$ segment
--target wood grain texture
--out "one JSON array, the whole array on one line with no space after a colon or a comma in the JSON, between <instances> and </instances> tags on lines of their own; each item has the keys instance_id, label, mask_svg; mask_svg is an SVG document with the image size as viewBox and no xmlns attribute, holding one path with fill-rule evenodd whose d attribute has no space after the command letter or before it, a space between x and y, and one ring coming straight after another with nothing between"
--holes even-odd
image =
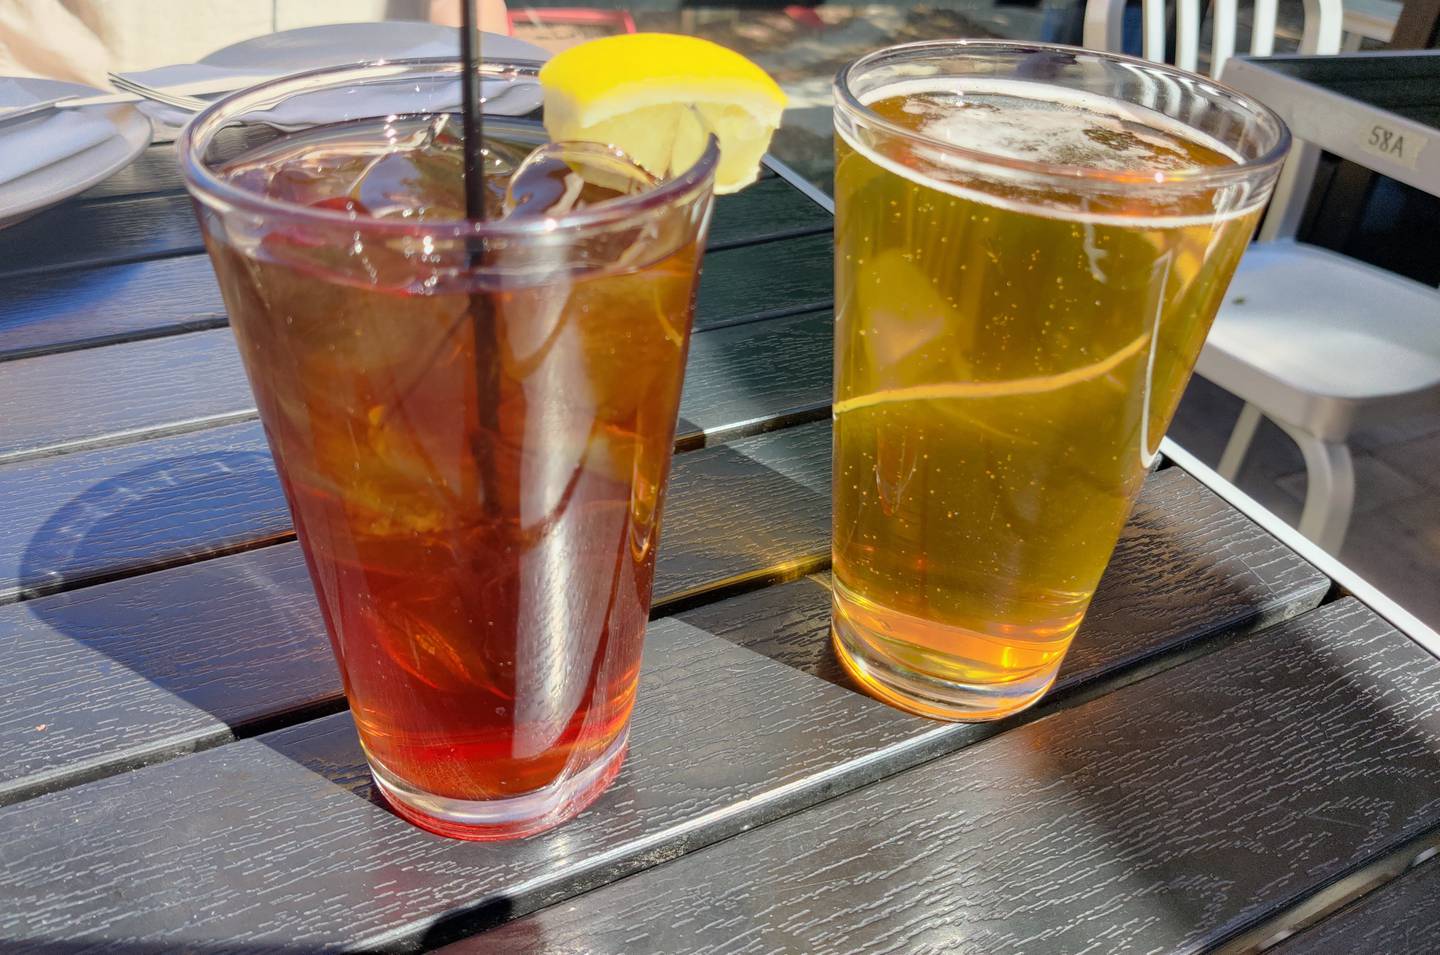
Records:
<instances>
[{"instance_id":1,"label":"wood grain texture","mask_svg":"<svg viewBox=\"0 0 1440 955\"><path fill-rule=\"evenodd\" d=\"M445 936L433 926L437 918L493 919L516 906L533 907L669 857L779 811L802 789L818 790L879 747L902 742L929 728L920 721L796 671L671 619L651 625L628 761L610 791L590 810L563 829L512 843L468 844L431 836L399 820L375 801L347 713L38 798L0 811L0 947L63 945L70 954L136 946L256 946L387 945Z\"/></svg>"},{"instance_id":2,"label":"wood grain texture","mask_svg":"<svg viewBox=\"0 0 1440 955\"><path fill-rule=\"evenodd\" d=\"M0 233L0 277L43 274L77 268L199 254L205 249L188 195L166 190L124 197L88 198L54 207ZM712 224L711 248L726 248L780 236L828 230L830 220L826 212L779 177L766 180L718 203Z\"/></svg>"},{"instance_id":3,"label":"wood grain texture","mask_svg":"<svg viewBox=\"0 0 1440 955\"><path fill-rule=\"evenodd\" d=\"M203 244L189 197L183 194L157 194L57 205L0 232L0 278L40 273L55 273L70 269L203 252Z\"/></svg>"},{"instance_id":4,"label":"wood grain texture","mask_svg":"<svg viewBox=\"0 0 1440 955\"><path fill-rule=\"evenodd\" d=\"M0 511L8 516L0 525L0 604L33 593L77 586L95 580L285 538L292 533L291 521L260 424L253 421L135 443L31 460L0 467Z\"/></svg>"},{"instance_id":5,"label":"wood grain texture","mask_svg":"<svg viewBox=\"0 0 1440 955\"><path fill-rule=\"evenodd\" d=\"M5 408L6 426L0 438L0 464L32 456L69 450L73 446L116 436L139 436L149 432L208 422L221 422L250 414L254 405L231 330L220 328L187 334L40 356L0 364L0 407Z\"/></svg>"},{"instance_id":6,"label":"wood grain texture","mask_svg":"<svg viewBox=\"0 0 1440 955\"><path fill-rule=\"evenodd\" d=\"M13 462L0 467L0 512L10 516L0 527L0 604L33 589L51 590L151 565L171 563L270 540L289 532L289 523L260 425L254 421ZM694 336L681 405L676 446L688 449L823 415L830 396L830 320L828 311L723 328ZM196 387L206 386L208 408L233 418L248 414L249 385L219 376L207 383L197 375ZM184 355L180 343L202 341L202 334L128 345L162 347L173 359ZM228 330L219 330L206 346L233 353ZM157 395L151 404L155 418L165 417L169 406ZM131 412L150 395L132 395Z\"/></svg>"},{"instance_id":7,"label":"wood grain texture","mask_svg":"<svg viewBox=\"0 0 1440 955\"><path fill-rule=\"evenodd\" d=\"M450 952L946 952L1195 952L1434 824L1440 804L1440 663L1358 603L1347 598L1138 683L995 736L966 750L474 938Z\"/></svg>"},{"instance_id":8,"label":"wood grain texture","mask_svg":"<svg viewBox=\"0 0 1440 955\"><path fill-rule=\"evenodd\" d=\"M347 717L331 717L21 803L0 812L9 839L3 851L25 863L0 872L0 938L49 944L195 944L404 945L441 942L473 927L523 913L796 811L934 756L937 742L953 746L977 738L983 728L929 723L735 646L727 650L708 625L745 616L758 631L785 623L746 609L760 594L799 589L805 602L825 588L808 579L737 597L652 625L630 759L615 787L589 812L564 829L522 842L475 847L438 839L401 824L375 803ZM1018 812L1059 813L1083 835L1117 820L1095 821L1066 797L1064 772L1117 776L1117 766L1146 746L1117 735L1156 735L1191 758L1194 740L1168 738L1193 727L1176 716L1135 725L1112 713L1097 722L1070 716L1090 706L1065 711L946 759L949 764L974 752L987 773L948 772L931 782L933 761L900 777L918 797L910 816L1001 776L986 811L954 822L955 832L891 831L892 807L835 830L843 837L885 829L885 847L911 837L938 852L958 841L964 860L1008 859L1022 871L1002 887L1006 904L1027 908L1025 880L1067 880L1072 872L1024 864L1025 853L972 851L965 839L993 817L1002 837L1019 838ZM781 856L803 857L834 843L824 834L772 844L768 828L691 857L747 846L780 870L785 882L753 882L776 901L830 891L863 856L828 857L824 867L784 872ZM650 939L645 913L627 909L592 918L599 929L629 919L642 935L545 934L537 950L688 951L693 924L680 936ZM1410 810L1415 781L1440 759L1422 745L1399 749L1380 797L1388 808ZM1193 776L1214 759L1242 760L1230 720L1252 704L1247 697L1205 727ZM1319 629L1360 638L1399 638L1352 605ZM519 950L535 941L536 918L479 938L494 951ZM1416 649L1401 664L1371 652L1395 649L1390 643L1351 654L1386 678L1397 673L1403 692ZM662 870L597 892L596 901L643 879L655 901L687 894ZM1140 796L1162 801L1174 753L1166 750L1168 761L1135 784ZM1101 847L1074 860L1081 873L1123 879L1123 864L1105 864ZM1072 735L1031 737L996 755L994 745L1063 719L1078 725ZM1280 809L1286 837L1307 848L1304 805ZM906 872L891 854L878 876L858 881L879 891ZM1377 829L1409 818L1403 811L1387 817L1375 803L1366 818ZM1103 744L1100 765L1086 769L1091 727ZM1232 836L1253 853L1245 817L1230 821ZM915 893L905 905L965 897L965 893ZM808 924L799 901L793 914L760 907L786 922ZM1274 779L1243 787L1252 800L1273 791ZM830 809L824 804L774 824L785 827ZM698 893L726 870L708 867L695 883ZM791 937L767 950L808 950L804 939ZM1303 727L1291 727L1282 747L1310 738ZM1030 918L1045 918L1045 904L1068 904L1042 896ZM863 934L840 946L844 952L864 949ZM1070 908L1098 900L1071 891ZM1340 679L1332 695L1353 691L1355 681ZM744 937L743 926L725 925L725 937ZM564 906L590 912L591 896ZM1271 658L1277 640L1262 635ZM1213 686L1209 670L1195 683ZM1199 811L1188 801L1174 812Z\"/></svg>"},{"instance_id":9,"label":"wood grain texture","mask_svg":"<svg viewBox=\"0 0 1440 955\"><path fill-rule=\"evenodd\" d=\"M292 543L0 608L0 662L19 689L0 704L0 801L22 798L104 772L220 741L255 724L272 724L286 715L338 705L340 689L298 550ZM823 463L829 437L813 427L807 446L790 440L798 428L677 459L657 577L657 606L662 610L716 586L825 553L829 541ZM1243 630L1314 604L1323 592L1324 579L1297 558L1278 559L1278 544L1251 542L1253 526L1236 512L1194 503L1196 483L1161 472L1140 508L1163 510L1171 500L1184 519L1219 524L1221 529L1197 539L1178 524L1169 531L1129 531L1174 566L1173 581L1202 578L1217 564L1231 567L1234 575L1214 592L1244 595L1250 615L1228 614L1222 601L1211 624L1197 619L1186 605L1205 605L1206 595L1168 587L1147 593L1130 631L1087 626L1059 688L1116 673L1137 660L1227 630ZM829 592L821 579L806 579L678 613L680 622L751 648L779 662L849 687L828 651ZM980 728L951 726L927 735L927 746L952 749L986 735ZM1110 583L1095 599L1094 620L1103 621L1132 599L1133 590ZM927 753L904 747L873 763L894 769L924 759ZM1107 581L1124 579L1126 568L1117 564Z\"/></svg>"},{"instance_id":10,"label":"wood grain texture","mask_svg":"<svg viewBox=\"0 0 1440 955\"><path fill-rule=\"evenodd\" d=\"M1316 607L1330 584L1323 575L1182 470L1170 467L1149 476L1056 683L1059 691L1178 649L1195 640L1224 633L1256 630ZM708 625L712 632L741 642L748 648L829 681L848 686L853 685L833 655L828 640L829 593L801 601L793 591L774 589L758 593L742 609L755 614L785 621L784 625L758 627L742 616Z\"/></svg>"},{"instance_id":11,"label":"wood grain texture","mask_svg":"<svg viewBox=\"0 0 1440 955\"><path fill-rule=\"evenodd\" d=\"M6 427L0 434L0 464L121 435L130 439L155 431L231 421L251 414L253 401L228 327L36 356L0 363L0 408L6 409ZM829 294L829 235L812 235L708 254L696 308L696 335L751 324L764 315L792 315L807 304L827 305ZM753 334L766 334L766 330L736 331L696 347L706 356L718 355L716 370L744 370L729 401L705 410L692 401L684 413L699 422L698 431L731 425L723 419L732 407L748 421L769 412L760 404L744 409L746 390L767 378L766 370L748 373L753 361L771 369L793 362L806 368L794 379L807 387L829 371L828 342L816 336L819 326L810 326L804 350L760 358L743 344ZM211 324L219 301L208 259L186 258L156 264L119 266L144 284L147 295L165 295L170 284L187 291L177 299L192 323ZM61 327L99 332L88 320L116 318L122 301L138 301L124 290L113 290L86 304L84 281L81 294L66 299L68 314L51 315ZM42 304L16 317L14 348L28 354L48 329L48 314ZM119 278L114 268L82 273L96 282ZM697 384L711 399L724 389L712 379ZM785 384L785 376L769 383L792 396L796 389ZM781 411L793 411L791 400L783 397ZM701 370L691 361L690 374Z\"/></svg>"},{"instance_id":12,"label":"wood grain texture","mask_svg":"<svg viewBox=\"0 0 1440 955\"><path fill-rule=\"evenodd\" d=\"M39 273L7 280L5 298L0 303L0 360L28 357L59 349L86 347L228 324L213 270L197 268L195 258L180 258L78 270L62 275ZM10 370L0 365L0 379Z\"/></svg>"},{"instance_id":13,"label":"wood grain texture","mask_svg":"<svg viewBox=\"0 0 1440 955\"><path fill-rule=\"evenodd\" d=\"M677 433L677 447L718 442L814 418L828 418L832 391L833 316L829 309L713 329L692 336Z\"/></svg>"},{"instance_id":14,"label":"wood grain texture","mask_svg":"<svg viewBox=\"0 0 1440 955\"><path fill-rule=\"evenodd\" d=\"M183 425L187 413L204 419L235 420L253 414L253 399L229 329L219 328L200 333L129 343L109 349L67 353L9 365L0 364L0 404L7 408L7 425L0 439L0 463L36 456L46 446L63 449L120 433L134 437ZM832 326L828 309L818 312L716 329L695 334L688 363L681 432L686 441L711 440L772 420L821 411L829 399ZM142 271L139 280L154 280L157 263L123 267ZM91 314L81 309L70 317L83 324ZM62 401L75 410L69 415L57 413ZM25 327L14 328L23 341Z\"/></svg>"},{"instance_id":15,"label":"wood grain texture","mask_svg":"<svg viewBox=\"0 0 1440 955\"><path fill-rule=\"evenodd\" d=\"M5 666L7 691L0 715L0 803L232 738L234 729L339 699L339 680L298 544L288 543L0 608L0 666Z\"/></svg>"},{"instance_id":16,"label":"wood grain texture","mask_svg":"<svg viewBox=\"0 0 1440 955\"><path fill-rule=\"evenodd\" d=\"M210 327L226 315L207 255L188 255L170 259L55 272L49 269L6 279L16 291L0 303L0 359L40 356L45 352L171 334L198 326ZM724 248L707 254L696 307L696 330L827 307L831 298L831 240L827 232ZM740 213L716 213L718 237L724 219L740 219ZM799 192L785 186L811 206L815 206Z\"/></svg>"},{"instance_id":17,"label":"wood grain texture","mask_svg":"<svg viewBox=\"0 0 1440 955\"><path fill-rule=\"evenodd\" d=\"M783 179L773 176L755 183L738 193L718 198L712 218L707 248L714 250L773 240L778 237L830 232L833 223L830 214Z\"/></svg>"},{"instance_id":18,"label":"wood grain texture","mask_svg":"<svg viewBox=\"0 0 1440 955\"><path fill-rule=\"evenodd\" d=\"M71 202L78 204L97 199L126 198L156 194L184 192L185 188L180 171L176 147L173 142L152 144L131 164L85 192Z\"/></svg>"},{"instance_id":19,"label":"wood grain texture","mask_svg":"<svg viewBox=\"0 0 1440 955\"><path fill-rule=\"evenodd\" d=\"M11 689L0 698L0 803L43 791L98 772L228 738L230 731L337 704L342 693L297 544L282 544L0 607L0 667ZM785 568L811 564L828 554L828 424L784 431L676 457L672 472L655 584L658 608ZM37 547L84 555L92 548L104 557L127 542L123 534L150 535L152 544L190 545L198 558L206 543L233 540L236 532L204 504L217 489L198 488L194 519L210 526L192 530L188 520L147 509L143 520L123 511L112 514L104 546L93 543L88 507L72 508L67 518L36 534ZM277 488L270 490L269 540L289 534L289 520ZM145 488L131 482L116 497L143 501ZM195 448L207 476L220 470ZM173 469L155 484L185 479Z\"/></svg>"},{"instance_id":20,"label":"wood grain texture","mask_svg":"<svg viewBox=\"0 0 1440 955\"><path fill-rule=\"evenodd\" d=\"M1437 926L1440 922L1440 862L1431 859L1309 928L1300 932L1267 951L1274 955L1432 955L1440 948Z\"/></svg>"},{"instance_id":21,"label":"wood grain texture","mask_svg":"<svg viewBox=\"0 0 1440 955\"><path fill-rule=\"evenodd\" d=\"M829 308L833 299L833 236L826 233L743 246L706 254L695 313L695 328L709 328L767 316Z\"/></svg>"},{"instance_id":22,"label":"wood grain texture","mask_svg":"<svg viewBox=\"0 0 1440 955\"><path fill-rule=\"evenodd\" d=\"M133 338L151 337L224 322L225 313L209 262L205 256L188 198L183 193L123 199L82 200L62 205L0 235L0 275L6 278L8 294L0 307L0 360ZM769 177L736 195L719 198L712 221L709 243L712 252L783 238L830 232L829 214L781 178ZM729 321L728 307L746 298L714 302L707 295L701 313ZM793 283L782 283L780 300L760 303L758 310L782 310L794 304ZM806 295L806 301L826 305L828 292ZM706 263L711 271L727 267L713 255ZM754 268L750 260L741 256L740 268ZM733 283L721 283L721 294L726 296ZM763 284L750 295L764 294Z\"/></svg>"}]
</instances>

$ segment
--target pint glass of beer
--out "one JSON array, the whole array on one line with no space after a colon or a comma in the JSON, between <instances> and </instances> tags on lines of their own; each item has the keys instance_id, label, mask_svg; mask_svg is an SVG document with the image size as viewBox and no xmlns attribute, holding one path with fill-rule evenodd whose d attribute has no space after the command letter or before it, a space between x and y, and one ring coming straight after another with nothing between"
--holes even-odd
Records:
<instances>
[{"instance_id":1,"label":"pint glass of beer","mask_svg":"<svg viewBox=\"0 0 1440 955\"><path fill-rule=\"evenodd\" d=\"M841 71L836 83L836 376L834 409L833 639L851 675L884 701L927 716L956 720L992 720L1029 706L1049 688L1096 588L1286 154L1290 135L1266 108L1207 79L1140 60L1051 45L946 41L903 45L868 55Z\"/></svg>"}]
</instances>

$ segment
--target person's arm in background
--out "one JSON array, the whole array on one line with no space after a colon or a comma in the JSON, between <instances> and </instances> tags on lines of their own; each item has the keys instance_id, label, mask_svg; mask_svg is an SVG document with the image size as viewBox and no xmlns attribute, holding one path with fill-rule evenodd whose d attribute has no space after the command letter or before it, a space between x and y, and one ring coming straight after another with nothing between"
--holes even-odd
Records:
<instances>
[{"instance_id":1,"label":"person's arm in background","mask_svg":"<svg viewBox=\"0 0 1440 955\"><path fill-rule=\"evenodd\" d=\"M0 75L31 75L83 83L103 89L107 89L106 71L124 72L192 61L223 46L274 30L274 0L0 0ZM325 5L340 11L354 0L329 0Z\"/></svg>"},{"instance_id":2,"label":"person's arm in background","mask_svg":"<svg viewBox=\"0 0 1440 955\"><path fill-rule=\"evenodd\" d=\"M0 76L35 76L76 82L107 89L106 72L141 69L194 60L216 49L276 29L273 0L0 0ZM343 13L358 10L352 0L307 0L290 10L283 18L294 25L344 21ZM407 5L411 16L428 14L432 22L459 26L461 0L419 0L415 7ZM504 34L510 33L504 0L477 0L481 30Z\"/></svg>"},{"instance_id":3,"label":"person's arm in background","mask_svg":"<svg viewBox=\"0 0 1440 955\"><path fill-rule=\"evenodd\" d=\"M107 89L106 73L111 63L110 52L98 36L58 0L0 0L0 75L19 76L34 76L81 83Z\"/></svg>"},{"instance_id":4,"label":"person's arm in background","mask_svg":"<svg viewBox=\"0 0 1440 955\"><path fill-rule=\"evenodd\" d=\"M478 25L480 30L503 35L510 35L507 8L505 0L478 0L477 5ZM461 14L460 3L468 0L430 0L429 9L429 20L434 23L458 27L461 23Z\"/></svg>"}]
</instances>

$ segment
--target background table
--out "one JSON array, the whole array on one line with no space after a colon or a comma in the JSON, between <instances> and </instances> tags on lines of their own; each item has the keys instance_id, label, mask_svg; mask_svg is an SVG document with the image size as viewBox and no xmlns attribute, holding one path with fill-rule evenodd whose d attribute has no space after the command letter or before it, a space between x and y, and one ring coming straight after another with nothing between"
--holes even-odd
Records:
<instances>
[{"instance_id":1,"label":"background table","mask_svg":"<svg viewBox=\"0 0 1440 955\"><path fill-rule=\"evenodd\" d=\"M517 843L471 844L440 839L399 821L372 790L270 459L168 147L157 147L130 171L0 236L0 409L0 674L0 947L27 952L310 950L326 946L512 952L1194 951L1270 940L1381 887L1282 945L1282 951L1424 948L1437 866L1405 867L1440 842L1440 663L1322 570L1170 460L1150 477L1055 691L1036 709L993 726L937 724L895 711L855 691L828 647L831 227L827 208L779 174L719 203L701 288L630 757L612 789L571 825Z\"/></svg>"}]
</instances>

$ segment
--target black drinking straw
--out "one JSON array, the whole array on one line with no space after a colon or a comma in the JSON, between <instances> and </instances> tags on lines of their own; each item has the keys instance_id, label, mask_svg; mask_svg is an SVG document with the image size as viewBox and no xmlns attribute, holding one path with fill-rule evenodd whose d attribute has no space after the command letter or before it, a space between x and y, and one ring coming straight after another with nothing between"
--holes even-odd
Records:
<instances>
[{"instance_id":1,"label":"black drinking straw","mask_svg":"<svg viewBox=\"0 0 1440 955\"><path fill-rule=\"evenodd\" d=\"M467 218L478 221L485 219L484 200L483 123L480 104L480 38L474 11L474 0L461 0L462 14L461 40L462 82L462 109L465 201Z\"/></svg>"},{"instance_id":2,"label":"black drinking straw","mask_svg":"<svg viewBox=\"0 0 1440 955\"><path fill-rule=\"evenodd\" d=\"M469 313L472 327L479 430L471 439L481 482L480 492L485 510L492 515L497 514L499 486L491 442L498 439L499 364L493 311L485 290L477 287L469 294ZM462 87L463 169L466 216L471 222L483 222L485 218L484 152L480 88L480 37L474 12L474 0L460 0L462 9L461 45ZM467 252L471 272L483 271L485 256L482 239L477 238Z\"/></svg>"}]
</instances>

